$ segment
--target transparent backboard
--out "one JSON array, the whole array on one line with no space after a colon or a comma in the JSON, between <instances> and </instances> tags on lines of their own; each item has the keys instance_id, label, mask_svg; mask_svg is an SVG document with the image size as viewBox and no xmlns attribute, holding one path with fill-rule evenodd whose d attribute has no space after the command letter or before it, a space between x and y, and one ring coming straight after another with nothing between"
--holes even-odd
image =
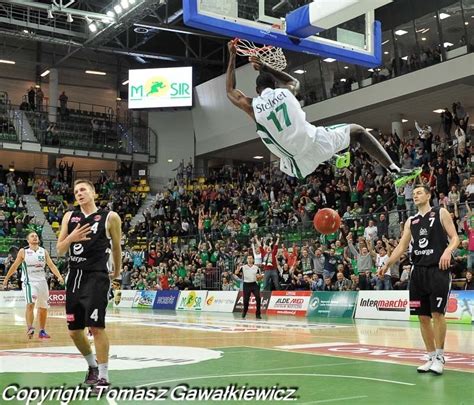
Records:
<instances>
[{"instance_id":1,"label":"transparent backboard","mask_svg":"<svg viewBox=\"0 0 474 405\"><path fill-rule=\"evenodd\" d=\"M312 3L312 0L183 0L184 21L187 25L226 36L242 38L263 45L271 45L298 52L310 53L323 57L369 67L378 67L381 63L381 26L374 18L374 10L363 9L360 15L331 28L305 38L290 37L286 33L285 16L299 7Z\"/></svg>"}]
</instances>

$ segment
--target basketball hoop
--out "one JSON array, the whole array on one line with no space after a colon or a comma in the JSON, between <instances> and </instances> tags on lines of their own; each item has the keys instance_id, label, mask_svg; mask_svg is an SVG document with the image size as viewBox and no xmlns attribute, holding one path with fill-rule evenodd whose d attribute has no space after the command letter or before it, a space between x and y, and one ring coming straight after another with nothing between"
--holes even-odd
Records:
<instances>
[{"instance_id":1,"label":"basketball hoop","mask_svg":"<svg viewBox=\"0 0 474 405\"><path fill-rule=\"evenodd\" d=\"M287 65L286 57L283 52L282 48L271 46L266 46L260 47L256 46L253 42L248 41L244 39L240 39L236 38L235 40L236 51L238 55L243 56L255 56L259 58L262 62L268 65L272 68L276 70L281 71L285 69Z\"/></svg>"}]
</instances>

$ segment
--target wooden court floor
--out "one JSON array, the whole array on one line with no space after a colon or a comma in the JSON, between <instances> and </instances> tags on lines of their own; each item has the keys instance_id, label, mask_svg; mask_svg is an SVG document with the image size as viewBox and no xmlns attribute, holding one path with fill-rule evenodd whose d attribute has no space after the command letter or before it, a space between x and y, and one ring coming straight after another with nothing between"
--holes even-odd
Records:
<instances>
[{"instance_id":1,"label":"wooden court floor","mask_svg":"<svg viewBox=\"0 0 474 405\"><path fill-rule=\"evenodd\" d=\"M448 325L446 348L447 366L444 375L418 374L415 367L422 363L423 345L417 323L387 321L349 320L344 322L280 316L266 317L259 322L250 313L245 321L237 314L195 313L130 309L113 309L108 311L107 328L111 343L109 373L115 390L99 399L77 397L70 404L91 403L105 404L188 403L279 403L285 394L293 404L345 403L358 404L474 404L474 339L471 325ZM47 327L51 340L26 339L23 309L0 309L0 386L7 397L14 392L13 383L20 390L27 387L72 389L83 381L87 364L72 345L67 333L64 308L51 307ZM0 404L28 403L24 398L8 400L0 396ZM48 397L44 404L60 404L59 397Z\"/></svg>"}]
</instances>

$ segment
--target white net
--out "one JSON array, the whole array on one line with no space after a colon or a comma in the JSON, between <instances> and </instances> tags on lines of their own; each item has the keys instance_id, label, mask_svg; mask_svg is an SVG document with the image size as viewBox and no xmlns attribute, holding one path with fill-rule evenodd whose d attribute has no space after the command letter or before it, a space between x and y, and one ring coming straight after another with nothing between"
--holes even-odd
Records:
<instances>
[{"instance_id":1,"label":"white net","mask_svg":"<svg viewBox=\"0 0 474 405\"><path fill-rule=\"evenodd\" d=\"M257 47L253 42L248 41L244 39L236 39L236 50L238 55L243 56L256 56L264 63L276 70L281 71L285 69L287 65L286 57L283 52L282 48L270 46Z\"/></svg>"}]
</instances>

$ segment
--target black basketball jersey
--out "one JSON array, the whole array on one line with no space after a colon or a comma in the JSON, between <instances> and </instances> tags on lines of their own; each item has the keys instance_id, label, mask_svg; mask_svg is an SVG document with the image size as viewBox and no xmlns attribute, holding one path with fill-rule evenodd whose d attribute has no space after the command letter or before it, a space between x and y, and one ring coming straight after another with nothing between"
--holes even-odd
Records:
<instances>
[{"instance_id":1,"label":"black basketball jersey","mask_svg":"<svg viewBox=\"0 0 474 405\"><path fill-rule=\"evenodd\" d=\"M447 234L441 222L440 215L440 209L434 207L423 216L419 213L412 217L410 226L412 238L411 243L411 256L413 264L416 265L429 267L438 265L441 256L448 245L448 239Z\"/></svg>"},{"instance_id":2,"label":"black basketball jersey","mask_svg":"<svg viewBox=\"0 0 474 405\"><path fill-rule=\"evenodd\" d=\"M106 229L108 216L110 211L99 210L91 214L86 217L80 210L72 212L68 225L68 233L71 234L78 224L82 225L87 224L91 225L90 232L87 236L90 240L79 242L75 242L70 245L69 252L69 270L80 269L86 272L94 272L99 271L108 272L110 267L109 261L111 250L111 240L107 233Z\"/></svg>"}]
</instances>

